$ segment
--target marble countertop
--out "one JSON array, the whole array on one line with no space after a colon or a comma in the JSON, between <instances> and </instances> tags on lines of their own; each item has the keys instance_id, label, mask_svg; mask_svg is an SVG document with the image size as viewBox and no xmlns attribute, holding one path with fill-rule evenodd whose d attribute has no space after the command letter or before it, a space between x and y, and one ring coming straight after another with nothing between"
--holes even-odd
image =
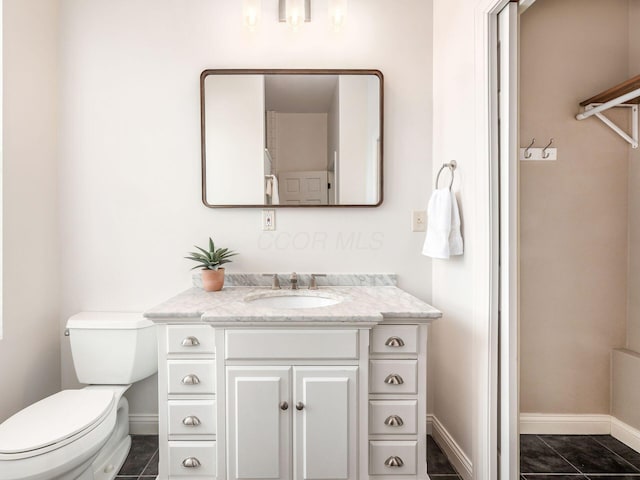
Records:
<instances>
[{"instance_id":1,"label":"marble countertop","mask_svg":"<svg viewBox=\"0 0 640 480\"><path fill-rule=\"evenodd\" d=\"M338 297L341 301L334 305L312 308L274 308L258 306L246 301L246 296L265 295L282 295L291 292L285 289L274 291L264 286L239 286L225 287L221 292L207 292L197 287L191 288L145 312L145 316L158 323L174 323L178 321L192 322L196 320L212 324L265 323L279 323L306 322L318 324L332 324L341 323L374 325L388 319L410 319L427 323L441 317L442 313L433 307L393 285L385 286L322 286L317 290L302 289L295 291L295 295L323 295L334 298Z\"/></svg>"}]
</instances>

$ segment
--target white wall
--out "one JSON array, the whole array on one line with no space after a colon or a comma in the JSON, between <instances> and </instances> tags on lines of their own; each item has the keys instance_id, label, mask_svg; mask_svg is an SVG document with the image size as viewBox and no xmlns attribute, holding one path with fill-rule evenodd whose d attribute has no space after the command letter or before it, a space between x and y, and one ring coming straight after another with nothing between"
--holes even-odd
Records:
<instances>
[{"instance_id":1,"label":"white wall","mask_svg":"<svg viewBox=\"0 0 640 480\"><path fill-rule=\"evenodd\" d=\"M624 346L627 309L627 193L629 145L596 118L583 121L575 121L579 102L628 79L628 0L539 0L521 16L520 83L520 143L525 146L534 136L542 146L553 136L560 158L555 162L521 162L520 170L520 409L525 413L609 414L610 410L611 349ZM626 127L628 111L610 112L606 114ZM597 36L585 29L585 24L599 24ZM540 70L542 65L555 72L553 78Z\"/></svg>"},{"instance_id":2,"label":"white wall","mask_svg":"<svg viewBox=\"0 0 640 480\"><path fill-rule=\"evenodd\" d=\"M58 2L50 0L3 0L3 136L4 140L3 203L4 268L3 273L3 329L0 347L0 422L24 407L57 391L60 385L59 256L57 183L58 169L56 162L57 73Z\"/></svg>"},{"instance_id":3,"label":"white wall","mask_svg":"<svg viewBox=\"0 0 640 480\"><path fill-rule=\"evenodd\" d=\"M206 168L207 202L212 205L227 205L231 204L248 205L264 203L265 188L264 169L264 153L265 97L264 75L208 75L204 82L205 96Z\"/></svg>"},{"instance_id":4,"label":"white wall","mask_svg":"<svg viewBox=\"0 0 640 480\"><path fill-rule=\"evenodd\" d=\"M345 204L362 204L373 203L367 194L370 190L366 183L372 179L367 177L368 165L374 160L369 154L369 147L373 140L370 136L371 130L369 122L362 121L370 119L369 104L371 82L368 76L357 76L352 75L339 77L339 122L340 126L339 145L339 166L338 183L340 203Z\"/></svg>"},{"instance_id":5,"label":"white wall","mask_svg":"<svg viewBox=\"0 0 640 480\"><path fill-rule=\"evenodd\" d=\"M466 455L474 460L474 429L476 401L476 382L489 381L478 374L479 363L474 355L474 339L485 326L486 318L476 318L477 292L481 286L474 283L482 261L487 255L477 234L484 219L479 215L480 208L488 208L489 196L482 197L481 174L483 153L475 138L477 113L475 109L478 99L483 93L479 88L480 82L475 76L476 29L475 16L480 0L434 0L433 14L434 18L433 107L433 169L437 170L445 162L455 159L458 163L453 187L459 202L465 246L465 255L447 260L433 260L433 304L444 312L443 321L435 322L433 329L433 380L437 386L434 393L433 412L455 439Z\"/></svg>"},{"instance_id":6,"label":"white wall","mask_svg":"<svg viewBox=\"0 0 640 480\"><path fill-rule=\"evenodd\" d=\"M340 33L330 31L324 1L312 2L312 22L294 33L276 21L277 2L263 2L262 25L252 34L242 27L241 2L222 0L62 0L60 13L61 57L60 167L62 255L62 297L60 322L79 310L144 310L190 286L189 263L182 258L194 243L201 244L211 235L221 245L240 251L229 271L273 271L398 272L400 287L430 302L431 262L420 254L423 235L410 232L410 210L425 207L432 183L431 160L431 2L405 0L402 8L387 0L351 0L348 23ZM261 233L260 210L210 210L200 203L199 74L204 68L378 68L385 74L385 205L376 209L283 209L277 211L276 233ZM130 394L134 414L153 410L152 393L136 394ZM63 385L74 385L75 379L68 352L68 343L63 341ZM459 373L454 373L452 382L462 387L448 399L453 405L470 402ZM457 332L461 328L454 315L440 322ZM463 438L469 423L455 429ZM441 387L451 393L448 378ZM459 351L465 368L465 351Z\"/></svg>"}]
</instances>

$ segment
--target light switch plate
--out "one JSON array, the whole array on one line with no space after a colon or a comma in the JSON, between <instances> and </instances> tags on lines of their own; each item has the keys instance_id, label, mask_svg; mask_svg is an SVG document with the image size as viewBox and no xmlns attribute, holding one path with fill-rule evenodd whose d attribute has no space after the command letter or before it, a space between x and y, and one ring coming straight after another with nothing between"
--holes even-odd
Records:
<instances>
[{"instance_id":1,"label":"light switch plate","mask_svg":"<svg viewBox=\"0 0 640 480\"><path fill-rule=\"evenodd\" d=\"M426 231L426 220L427 216L425 210L413 210L412 213L412 232L422 232Z\"/></svg>"},{"instance_id":2,"label":"light switch plate","mask_svg":"<svg viewBox=\"0 0 640 480\"><path fill-rule=\"evenodd\" d=\"M275 231L275 210L271 209L267 210L262 210L262 231Z\"/></svg>"}]
</instances>

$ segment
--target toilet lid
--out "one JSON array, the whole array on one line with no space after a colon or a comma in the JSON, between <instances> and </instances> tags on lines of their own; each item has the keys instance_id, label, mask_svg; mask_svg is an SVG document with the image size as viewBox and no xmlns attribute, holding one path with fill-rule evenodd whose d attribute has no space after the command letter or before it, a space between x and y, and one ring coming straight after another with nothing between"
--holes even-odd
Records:
<instances>
[{"instance_id":1,"label":"toilet lid","mask_svg":"<svg viewBox=\"0 0 640 480\"><path fill-rule=\"evenodd\" d=\"M80 389L82 390L65 390L44 399L32 405L17 413L0 425L0 454L17 454L40 449L57 443L83 432L102 420L108 414L114 401L113 391L104 390Z\"/></svg>"}]
</instances>

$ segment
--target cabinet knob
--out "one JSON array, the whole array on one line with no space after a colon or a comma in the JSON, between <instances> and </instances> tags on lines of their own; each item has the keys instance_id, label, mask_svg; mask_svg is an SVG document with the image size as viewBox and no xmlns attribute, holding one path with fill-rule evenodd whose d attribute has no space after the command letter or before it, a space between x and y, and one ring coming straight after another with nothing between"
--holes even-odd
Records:
<instances>
[{"instance_id":1,"label":"cabinet knob","mask_svg":"<svg viewBox=\"0 0 640 480\"><path fill-rule=\"evenodd\" d=\"M199 468L201 465L201 463L197 458L193 457L186 457L182 462L183 467L188 468Z\"/></svg>"},{"instance_id":2,"label":"cabinet knob","mask_svg":"<svg viewBox=\"0 0 640 480\"><path fill-rule=\"evenodd\" d=\"M385 378L384 383L392 385L399 385L404 383L404 381L400 375L396 374L390 374Z\"/></svg>"},{"instance_id":3,"label":"cabinet knob","mask_svg":"<svg viewBox=\"0 0 640 480\"><path fill-rule=\"evenodd\" d=\"M394 347L401 347L405 346L405 345L404 341L399 337L393 336L388 338L385 342L385 346Z\"/></svg>"},{"instance_id":4,"label":"cabinet knob","mask_svg":"<svg viewBox=\"0 0 640 480\"><path fill-rule=\"evenodd\" d=\"M280 403L280 409L284 411L288 410L289 407L288 402L284 401Z\"/></svg>"},{"instance_id":5,"label":"cabinet knob","mask_svg":"<svg viewBox=\"0 0 640 480\"><path fill-rule=\"evenodd\" d=\"M400 467L404 466L404 462L403 461L400 457L396 456L390 456L389 458L385 460L384 465L388 467Z\"/></svg>"},{"instance_id":6,"label":"cabinet knob","mask_svg":"<svg viewBox=\"0 0 640 480\"><path fill-rule=\"evenodd\" d=\"M296 407L297 410L300 411L304 409L305 405L301 402L297 402Z\"/></svg>"},{"instance_id":7,"label":"cabinet knob","mask_svg":"<svg viewBox=\"0 0 640 480\"><path fill-rule=\"evenodd\" d=\"M200 380L197 375L193 374L189 374L182 378L181 383L185 385L195 385L200 384Z\"/></svg>"},{"instance_id":8,"label":"cabinet knob","mask_svg":"<svg viewBox=\"0 0 640 480\"><path fill-rule=\"evenodd\" d=\"M196 416L186 416L182 421L183 425L188 426L199 426L201 423L200 419Z\"/></svg>"},{"instance_id":9,"label":"cabinet knob","mask_svg":"<svg viewBox=\"0 0 640 480\"><path fill-rule=\"evenodd\" d=\"M384 424L388 426L395 427L399 427L404 425L404 423L401 417L397 415L391 415L385 419Z\"/></svg>"},{"instance_id":10,"label":"cabinet knob","mask_svg":"<svg viewBox=\"0 0 640 480\"><path fill-rule=\"evenodd\" d=\"M199 341L196 337L192 336L188 336L182 340L181 345L185 347L193 347L201 345Z\"/></svg>"}]
</instances>

